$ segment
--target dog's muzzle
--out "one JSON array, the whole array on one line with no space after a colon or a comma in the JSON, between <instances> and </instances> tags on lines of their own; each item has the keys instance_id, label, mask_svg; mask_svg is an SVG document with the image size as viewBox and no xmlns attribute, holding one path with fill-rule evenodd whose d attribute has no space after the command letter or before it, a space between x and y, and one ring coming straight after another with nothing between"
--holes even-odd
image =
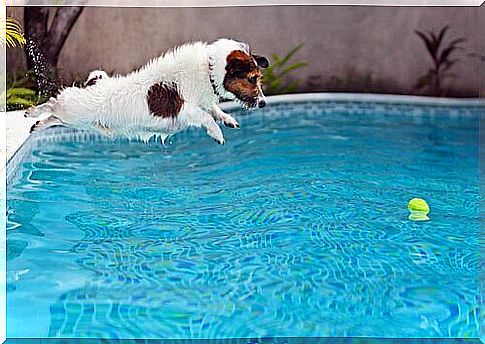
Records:
<instances>
[{"instance_id":1,"label":"dog's muzzle","mask_svg":"<svg viewBox=\"0 0 485 344\"><path fill-rule=\"evenodd\" d=\"M266 98L263 93L260 87L260 91L259 96L257 100L257 106L260 108L264 108L266 106L267 102L266 103Z\"/></svg>"},{"instance_id":2,"label":"dog's muzzle","mask_svg":"<svg viewBox=\"0 0 485 344\"><path fill-rule=\"evenodd\" d=\"M264 108L266 105L266 97L264 95L263 91L261 87L261 85L259 85L259 95L257 101L257 106L260 108Z\"/></svg>"}]
</instances>

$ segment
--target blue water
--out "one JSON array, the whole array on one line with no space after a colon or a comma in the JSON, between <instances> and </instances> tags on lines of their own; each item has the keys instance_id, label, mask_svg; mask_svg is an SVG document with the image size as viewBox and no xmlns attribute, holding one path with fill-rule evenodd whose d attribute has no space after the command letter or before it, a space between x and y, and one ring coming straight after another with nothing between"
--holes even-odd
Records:
<instances>
[{"instance_id":1,"label":"blue water","mask_svg":"<svg viewBox=\"0 0 485 344\"><path fill-rule=\"evenodd\" d=\"M239 117L241 130L224 129L227 144L219 147L199 129L177 135L166 146L119 141L75 142L42 142L21 162L20 173L8 186L7 337L201 338L301 336L478 337L479 308L479 225L478 116L416 115L404 112L399 115L323 111L312 115L298 107L281 117L269 111ZM427 199L431 209L429 222L409 222L406 203L415 196Z\"/></svg>"}]
</instances>

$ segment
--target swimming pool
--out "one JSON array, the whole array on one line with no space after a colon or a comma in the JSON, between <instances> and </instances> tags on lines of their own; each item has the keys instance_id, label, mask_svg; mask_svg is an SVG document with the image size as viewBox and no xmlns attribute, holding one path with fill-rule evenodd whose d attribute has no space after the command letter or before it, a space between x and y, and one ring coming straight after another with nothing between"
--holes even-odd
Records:
<instances>
[{"instance_id":1,"label":"swimming pool","mask_svg":"<svg viewBox=\"0 0 485 344\"><path fill-rule=\"evenodd\" d=\"M308 97L290 101L277 101L267 108L238 116L241 130L224 130L227 144L219 147L200 130L191 130L172 137L167 144L109 141L94 135L56 128L33 135L9 164L7 194L7 337L201 338L244 338L289 336L479 337L479 170L479 107L475 102L465 106L389 101L345 100ZM425 198L431 207L430 222L408 221L407 202L414 197Z\"/></svg>"}]
</instances>

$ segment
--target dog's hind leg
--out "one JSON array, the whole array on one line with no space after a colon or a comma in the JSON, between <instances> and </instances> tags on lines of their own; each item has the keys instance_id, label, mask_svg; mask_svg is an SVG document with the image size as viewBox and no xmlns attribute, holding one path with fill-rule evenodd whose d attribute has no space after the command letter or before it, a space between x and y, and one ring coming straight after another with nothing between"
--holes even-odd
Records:
<instances>
[{"instance_id":1,"label":"dog's hind leg","mask_svg":"<svg viewBox=\"0 0 485 344\"><path fill-rule=\"evenodd\" d=\"M52 115L42 120L38 121L31 127L30 132L31 133L57 125L63 125L64 123L58 118Z\"/></svg>"},{"instance_id":2,"label":"dog's hind leg","mask_svg":"<svg viewBox=\"0 0 485 344\"><path fill-rule=\"evenodd\" d=\"M51 97L46 103L31 107L26 110L24 116L26 117L30 117L34 118L47 114L52 114L54 111L57 104L57 100L55 98Z\"/></svg>"},{"instance_id":3,"label":"dog's hind leg","mask_svg":"<svg viewBox=\"0 0 485 344\"><path fill-rule=\"evenodd\" d=\"M212 109L213 113L213 117L217 120L219 120L223 122L225 126L233 128L239 128L239 124L231 115L224 112L223 111L217 104L213 104Z\"/></svg>"}]
</instances>

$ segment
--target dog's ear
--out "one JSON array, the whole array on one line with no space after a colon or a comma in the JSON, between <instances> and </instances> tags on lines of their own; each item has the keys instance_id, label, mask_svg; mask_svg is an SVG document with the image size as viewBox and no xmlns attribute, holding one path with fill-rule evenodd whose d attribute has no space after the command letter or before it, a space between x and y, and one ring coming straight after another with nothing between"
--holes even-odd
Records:
<instances>
[{"instance_id":1,"label":"dog's ear","mask_svg":"<svg viewBox=\"0 0 485 344\"><path fill-rule=\"evenodd\" d=\"M263 56L257 55L253 55L253 57L255 60L257 64L260 68L267 68L269 66L269 62L267 58Z\"/></svg>"},{"instance_id":2,"label":"dog's ear","mask_svg":"<svg viewBox=\"0 0 485 344\"><path fill-rule=\"evenodd\" d=\"M227 65L226 68L227 72L231 75L238 76L243 76L250 71L250 67L247 62L247 61L241 58L234 57L229 60Z\"/></svg>"}]
</instances>

